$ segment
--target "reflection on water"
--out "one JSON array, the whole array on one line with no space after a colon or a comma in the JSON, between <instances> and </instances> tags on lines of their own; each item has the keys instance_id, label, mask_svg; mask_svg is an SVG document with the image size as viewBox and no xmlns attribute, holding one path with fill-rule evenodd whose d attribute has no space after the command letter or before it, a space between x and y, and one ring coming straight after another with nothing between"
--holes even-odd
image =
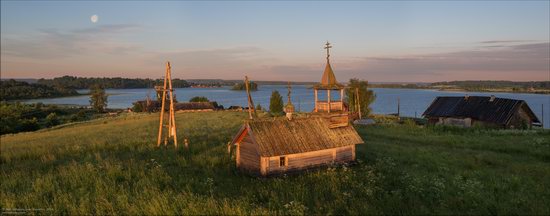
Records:
<instances>
[{"instance_id":1,"label":"reflection on water","mask_svg":"<svg viewBox=\"0 0 550 216\"><path fill-rule=\"evenodd\" d=\"M494 95L499 97L525 100L533 110L537 116L541 119L542 111L541 105L544 104L545 114L545 126L547 129L550 125L550 95L532 94L500 93L462 92L446 92L433 90L373 88L377 98L372 106L374 113L386 114L397 112L397 100L399 97L400 103L400 111L403 116L416 116L420 117L423 112L437 96L463 96L467 94L471 96L485 96ZM232 105L247 106L246 92L242 91L230 91L228 86L223 88L187 88L175 89L176 98L180 101L188 101L191 97L198 96L204 96L208 98L212 101L216 101L221 105L227 108ZM124 108L131 107L133 102L137 100L144 100L147 95L154 97L156 93L151 89L108 89L106 93L110 94L108 101L108 107L113 108ZM312 111L314 101L313 90L304 85L296 85L292 87L292 98L297 110L304 111ZM271 94L273 90L278 90L283 97L285 104L287 89L285 85L261 85L258 90L252 93L255 104L260 104L263 108L268 108ZM24 101L30 103L41 102L49 104L60 104L89 105L89 96L79 96L77 97L69 97L45 99L37 99ZM319 91L319 97L322 101L326 96L325 91ZM333 100L339 100L339 94L331 94ZM84 93L88 90L83 90L78 92Z\"/></svg>"}]
</instances>

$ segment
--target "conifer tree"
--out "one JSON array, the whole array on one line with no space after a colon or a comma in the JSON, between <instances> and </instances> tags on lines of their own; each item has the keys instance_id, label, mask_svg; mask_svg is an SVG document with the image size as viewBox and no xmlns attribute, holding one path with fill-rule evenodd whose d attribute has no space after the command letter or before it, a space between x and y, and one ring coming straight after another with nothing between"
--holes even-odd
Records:
<instances>
[{"instance_id":1,"label":"conifer tree","mask_svg":"<svg viewBox=\"0 0 550 216\"><path fill-rule=\"evenodd\" d=\"M276 116L284 114L283 113L283 106L284 106L282 97L278 91L276 89L274 92L273 90L270 100L270 107L269 105L270 112L271 114Z\"/></svg>"}]
</instances>

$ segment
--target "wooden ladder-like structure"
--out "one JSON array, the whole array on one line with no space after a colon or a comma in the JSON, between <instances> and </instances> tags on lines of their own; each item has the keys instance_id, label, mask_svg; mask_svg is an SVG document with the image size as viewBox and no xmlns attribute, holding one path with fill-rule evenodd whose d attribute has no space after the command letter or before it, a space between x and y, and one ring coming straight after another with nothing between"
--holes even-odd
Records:
<instances>
[{"instance_id":1,"label":"wooden ladder-like structure","mask_svg":"<svg viewBox=\"0 0 550 216\"><path fill-rule=\"evenodd\" d=\"M162 140L164 140L164 145L167 146L169 138L173 137L174 146L177 150L178 145L177 140L177 135L175 119L173 88L172 89L171 74L171 69L170 62L166 62L166 73L164 79L164 84L162 88L159 86L157 87L157 91L162 91L162 99L161 104L162 102L160 113L160 119L159 130L158 134L157 147L160 147ZM165 112L167 97L167 91L169 98L169 112L167 116ZM162 125L165 119L169 123L166 125ZM166 127L168 132L163 133L163 128Z\"/></svg>"}]
</instances>

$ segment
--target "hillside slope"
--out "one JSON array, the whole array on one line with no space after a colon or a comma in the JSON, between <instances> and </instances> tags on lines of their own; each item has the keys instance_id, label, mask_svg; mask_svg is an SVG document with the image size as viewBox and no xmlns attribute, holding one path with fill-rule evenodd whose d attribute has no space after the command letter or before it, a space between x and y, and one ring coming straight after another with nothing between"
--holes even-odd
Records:
<instances>
[{"instance_id":1,"label":"hillside slope","mask_svg":"<svg viewBox=\"0 0 550 216\"><path fill-rule=\"evenodd\" d=\"M311 171L305 174L262 179L239 173L226 152L226 145L246 117L247 113L225 112L177 114L178 136L189 138L190 150L155 149L158 120L156 114L132 115L103 119L52 129L1 137L1 165L0 206L3 210L18 208L26 209L39 208L49 214L178 214L265 214L270 213L293 214L528 214L550 214L550 165L550 133L546 131L492 131L438 128L420 128L416 126L398 125L359 127L358 131L367 143L358 147L358 164L350 167L336 167Z\"/></svg>"}]
</instances>

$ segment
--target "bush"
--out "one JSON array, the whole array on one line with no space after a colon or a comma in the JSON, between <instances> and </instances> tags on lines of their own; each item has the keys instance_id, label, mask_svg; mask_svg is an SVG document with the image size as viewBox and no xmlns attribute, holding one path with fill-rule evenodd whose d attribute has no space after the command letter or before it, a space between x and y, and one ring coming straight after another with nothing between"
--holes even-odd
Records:
<instances>
[{"instance_id":1,"label":"bush","mask_svg":"<svg viewBox=\"0 0 550 216\"><path fill-rule=\"evenodd\" d=\"M207 97L201 96L196 96L192 98L188 101L191 102L209 102L209 99Z\"/></svg>"},{"instance_id":2,"label":"bush","mask_svg":"<svg viewBox=\"0 0 550 216\"><path fill-rule=\"evenodd\" d=\"M56 114L57 113L50 113L46 118L46 125L49 126L54 126L59 124L59 120Z\"/></svg>"},{"instance_id":3,"label":"bush","mask_svg":"<svg viewBox=\"0 0 550 216\"><path fill-rule=\"evenodd\" d=\"M131 110L134 112L143 112L144 110L143 106L140 102L136 102L132 104L134 105L133 106Z\"/></svg>"}]
</instances>

